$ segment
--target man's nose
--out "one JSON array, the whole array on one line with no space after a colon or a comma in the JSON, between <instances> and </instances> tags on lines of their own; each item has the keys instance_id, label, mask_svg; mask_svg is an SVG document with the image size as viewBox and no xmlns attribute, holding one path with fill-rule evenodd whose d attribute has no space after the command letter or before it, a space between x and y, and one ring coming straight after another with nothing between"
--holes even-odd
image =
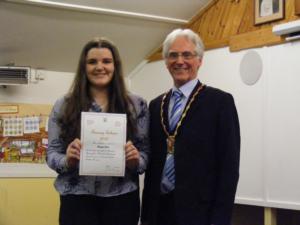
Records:
<instances>
[{"instance_id":1,"label":"man's nose","mask_svg":"<svg viewBox=\"0 0 300 225\"><path fill-rule=\"evenodd\" d=\"M182 55L178 55L177 60L176 58L176 63L181 64L185 63L184 62L184 57Z\"/></svg>"}]
</instances>

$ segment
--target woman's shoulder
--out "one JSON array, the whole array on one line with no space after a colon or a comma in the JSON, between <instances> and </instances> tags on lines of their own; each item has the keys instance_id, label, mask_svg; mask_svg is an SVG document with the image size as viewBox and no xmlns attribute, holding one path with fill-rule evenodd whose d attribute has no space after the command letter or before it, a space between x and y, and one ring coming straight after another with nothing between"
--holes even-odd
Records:
<instances>
[{"instance_id":1,"label":"woman's shoulder","mask_svg":"<svg viewBox=\"0 0 300 225\"><path fill-rule=\"evenodd\" d=\"M58 98L55 102L53 106L53 111L60 112L62 108L66 101L67 96L66 98L66 96L61 96L63 97Z\"/></svg>"},{"instance_id":2,"label":"woman's shoulder","mask_svg":"<svg viewBox=\"0 0 300 225\"><path fill-rule=\"evenodd\" d=\"M130 99L133 103L134 104L147 104L146 100L142 97L136 94L130 93L128 95Z\"/></svg>"},{"instance_id":3,"label":"woman's shoulder","mask_svg":"<svg viewBox=\"0 0 300 225\"><path fill-rule=\"evenodd\" d=\"M133 112L134 110L138 115L142 113L143 115L148 109L146 100L142 97L138 95L131 93L129 93L128 96L132 105L134 108Z\"/></svg>"}]
</instances>

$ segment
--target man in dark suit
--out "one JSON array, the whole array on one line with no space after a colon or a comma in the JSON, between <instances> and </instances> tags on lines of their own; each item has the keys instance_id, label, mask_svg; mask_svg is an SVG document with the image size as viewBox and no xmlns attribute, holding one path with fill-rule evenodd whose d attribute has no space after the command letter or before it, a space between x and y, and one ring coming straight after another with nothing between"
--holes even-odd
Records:
<instances>
[{"instance_id":1,"label":"man in dark suit","mask_svg":"<svg viewBox=\"0 0 300 225\"><path fill-rule=\"evenodd\" d=\"M163 49L163 55L167 67L174 81L174 85L171 90L151 101L150 106L150 136L152 152L149 166L145 176L141 220L143 225L230 225L232 211L239 175L240 134L238 116L232 95L218 89L204 85L197 78L197 73L202 63L204 47L199 36L189 29L177 29L170 33L164 42Z\"/></svg>"}]
</instances>

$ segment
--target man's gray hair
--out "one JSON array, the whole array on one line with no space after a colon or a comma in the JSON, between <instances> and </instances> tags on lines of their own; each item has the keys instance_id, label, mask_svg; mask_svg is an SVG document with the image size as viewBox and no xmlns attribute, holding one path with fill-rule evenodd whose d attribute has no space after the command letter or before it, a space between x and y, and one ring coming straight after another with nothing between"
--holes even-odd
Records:
<instances>
[{"instance_id":1,"label":"man's gray hair","mask_svg":"<svg viewBox=\"0 0 300 225\"><path fill-rule=\"evenodd\" d=\"M189 29L176 29L169 33L163 43L163 50L162 55L164 59L166 59L168 55L170 47L175 40L179 37L185 37L190 41L195 44L196 48L195 49L196 54L201 58L203 57L204 51L204 45L201 39L198 34L197 34L193 31Z\"/></svg>"}]
</instances>

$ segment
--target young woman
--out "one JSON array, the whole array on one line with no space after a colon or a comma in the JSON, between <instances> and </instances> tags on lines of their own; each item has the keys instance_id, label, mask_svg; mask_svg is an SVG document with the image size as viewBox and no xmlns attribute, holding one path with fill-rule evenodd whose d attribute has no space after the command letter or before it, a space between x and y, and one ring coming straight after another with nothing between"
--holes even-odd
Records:
<instances>
[{"instance_id":1,"label":"young woman","mask_svg":"<svg viewBox=\"0 0 300 225\"><path fill-rule=\"evenodd\" d=\"M137 225L139 217L139 190L138 175L145 171L149 154L148 135L148 127L149 117L146 103L142 98L128 93L125 87L120 56L116 47L111 41L103 38L96 38L85 45L81 53L77 71L71 89L67 95L56 101L49 119L49 146L47 152L47 164L58 173L54 186L60 195L60 206L59 221L60 225ZM122 113L127 115L127 142L124 148L126 159L126 171L124 177L79 176L79 165L81 145L80 136L80 120L82 111L114 113Z\"/></svg>"}]
</instances>

